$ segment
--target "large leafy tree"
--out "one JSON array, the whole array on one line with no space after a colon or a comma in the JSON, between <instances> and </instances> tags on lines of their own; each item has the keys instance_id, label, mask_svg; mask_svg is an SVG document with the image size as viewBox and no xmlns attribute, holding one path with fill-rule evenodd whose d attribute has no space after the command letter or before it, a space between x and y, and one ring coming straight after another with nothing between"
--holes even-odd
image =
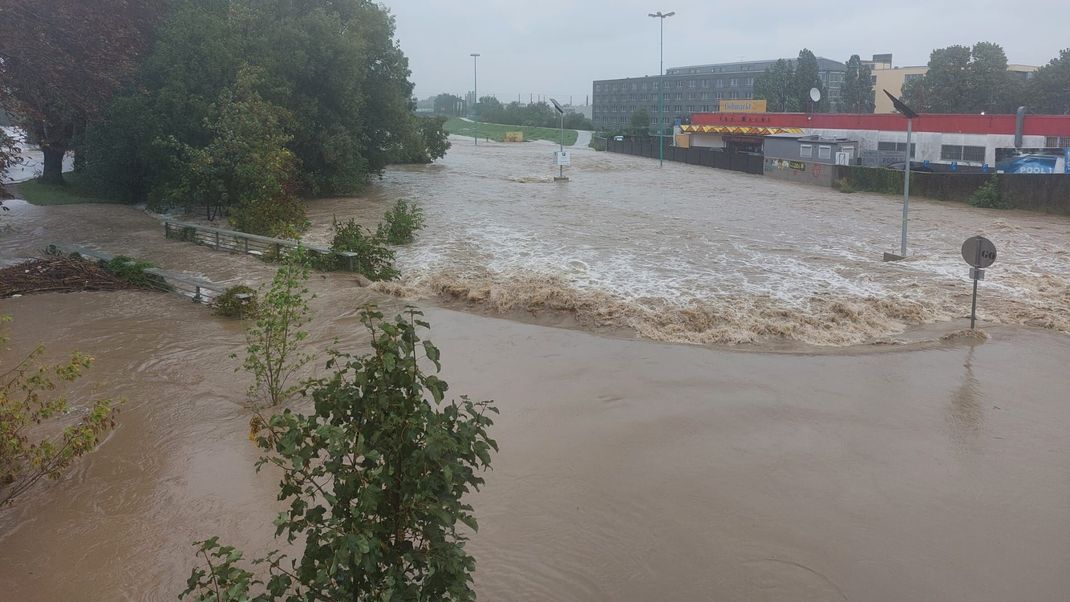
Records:
<instances>
[{"instance_id":1,"label":"large leafy tree","mask_svg":"<svg viewBox=\"0 0 1070 602\"><path fill-rule=\"evenodd\" d=\"M89 162L101 168L100 181L120 182L127 168L108 157L125 157L144 164L144 177L134 188L153 190L173 179L177 154L158 153L157 139L175 139L182 145L205 148L217 134L211 126L209 111L224 90L233 85L239 71L249 65L260 73L257 91L264 102L282 109L289 118L279 125L291 136L286 145L297 160L297 181L302 192L315 196L356 192L398 155L404 142L420 140L412 114L408 63L394 39L394 20L384 8L367 0L173 0L171 11L139 76L139 86L114 104L101 125L107 132L89 132L86 143ZM120 134L127 131L138 133L136 137Z\"/></svg>"},{"instance_id":2,"label":"large leafy tree","mask_svg":"<svg viewBox=\"0 0 1070 602\"><path fill-rule=\"evenodd\" d=\"M871 68L861 62L860 56L856 54L851 56L846 65L846 70L842 93L843 110L850 113L872 113L875 107L875 100Z\"/></svg>"},{"instance_id":3,"label":"large leafy tree","mask_svg":"<svg viewBox=\"0 0 1070 602\"><path fill-rule=\"evenodd\" d=\"M980 42L971 47L957 45L935 50L931 53L928 72L921 78L915 80L904 86L903 95L906 101L917 110L938 113L995 113L1012 111L1021 97L1021 87L1007 70L1007 60L1003 49L995 43Z\"/></svg>"},{"instance_id":4,"label":"large leafy tree","mask_svg":"<svg viewBox=\"0 0 1070 602\"><path fill-rule=\"evenodd\" d=\"M792 84L794 77L794 68L792 63L783 59L779 59L755 80L754 90L755 98L767 100L768 110L776 112L790 112L799 111L801 106L792 94Z\"/></svg>"},{"instance_id":5,"label":"large leafy tree","mask_svg":"<svg viewBox=\"0 0 1070 602\"><path fill-rule=\"evenodd\" d=\"M813 52L808 49L803 49L799 53L795 66L790 91L790 97L793 98L799 109L809 108L812 102L810 95L811 88L816 88L821 92L822 104L814 106L814 110L818 111L827 105L828 99L819 77L819 67L817 59Z\"/></svg>"},{"instance_id":6,"label":"large leafy tree","mask_svg":"<svg viewBox=\"0 0 1070 602\"><path fill-rule=\"evenodd\" d=\"M1061 51L1059 56L1037 70L1029 85L1029 96L1032 100L1034 112L1052 114L1070 114L1070 47Z\"/></svg>"},{"instance_id":7,"label":"large leafy tree","mask_svg":"<svg viewBox=\"0 0 1070 602\"><path fill-rule=\"evenodd\" d=\"M86 121L99 111L134 67L149 43L152 30L162 9L162 0L5 0L0 6L0 107L13 114L44 153L43 181L62 184L62 159Z\"/></svg>"}]
</instances>

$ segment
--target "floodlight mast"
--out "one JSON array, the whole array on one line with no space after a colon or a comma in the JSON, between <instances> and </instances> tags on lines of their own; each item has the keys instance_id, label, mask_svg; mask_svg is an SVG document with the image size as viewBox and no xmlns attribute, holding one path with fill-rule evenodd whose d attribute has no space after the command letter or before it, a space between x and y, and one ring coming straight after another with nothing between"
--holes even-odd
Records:
<instances>
[{"instance_id":1,"label":"floodlight mast","mask_svg":"<svg viewBox=\"0 0 1070 602\"><path fill-rule=\"evenodd\" d=\"M648 13L649 17L660 19L659 65L659 77L658 81L659 99L658 110L656 120L657 132L659 140L659 167L663 167L664 161L664 141L662 125L664 100L664 76L663 57L664 35L664 20L676 14L672 11L665 13L659 11L656 13Z\"/></svg>"}]
</instances>

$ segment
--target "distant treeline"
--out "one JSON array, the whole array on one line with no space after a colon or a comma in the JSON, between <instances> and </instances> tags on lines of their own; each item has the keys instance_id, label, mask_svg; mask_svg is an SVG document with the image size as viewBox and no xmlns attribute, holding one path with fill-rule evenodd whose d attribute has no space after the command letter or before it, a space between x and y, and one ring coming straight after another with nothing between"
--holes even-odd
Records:
<instances>
[{"instance_id":1,"label":"distant treeline","mask_svg":"<svg viewBox=\"0 0 1070 602\"><path fill-rule=\"evenodd\" d=\"M546 102L528 103L512 102L505 105L491 95L479 98L475 113L480 121L499 124L557 128L560 124L560 116L552 106ZM463 98L444 92L433 99L433 109L436 114L461 117L471 115ZM564 127L568 129L585 130L594 130L593 122L579 113L567 112L564 116Z\"/></svg>"}]
</instances>

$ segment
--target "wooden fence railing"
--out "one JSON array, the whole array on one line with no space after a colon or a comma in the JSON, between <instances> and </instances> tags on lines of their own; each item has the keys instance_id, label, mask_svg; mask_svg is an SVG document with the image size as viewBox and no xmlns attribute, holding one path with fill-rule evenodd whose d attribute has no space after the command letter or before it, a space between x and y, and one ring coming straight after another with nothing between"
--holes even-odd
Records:
<instances>
[{"instance_id":1,"label":"wooden fence railing","mask_svg":"<svg viewBox=\"0 0 1070 602\"><path fill-rule=\"evenodd\" d=\"M280 257L283 249L294 249L300 247L313 254L324 256L336 256L341 258L339 268L348 271L356 271L355 259L358 254L351 252L335 252L327 248L304 244L295 240L273 238L196 224L167 220L163 220L166 238L190 242L216 249L268 258Z\"/></svg>"}]
</instances>

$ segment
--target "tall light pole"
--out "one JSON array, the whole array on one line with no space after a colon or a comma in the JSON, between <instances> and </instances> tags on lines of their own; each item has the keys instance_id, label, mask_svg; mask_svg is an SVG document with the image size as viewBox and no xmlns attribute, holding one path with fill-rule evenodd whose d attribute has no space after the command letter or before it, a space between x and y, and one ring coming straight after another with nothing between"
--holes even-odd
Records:
<instances>
[{"instance_id":1,"label":"tall light pole","mask_svg":"<svg viewBox=\"0 0 1070 602\"><path fill-rule=\"evenodd\" d=\"M473 57L473 101L472 112L475 123L479 124L477 111L478 103L478 83L477 60L480 55L479 53L472 53L469 55ZM474 144L478 146L478 139L479 131L477 126L474 130Z\"/></svg>"},{"instance_id":2,"label":"tall light pole","mask_svg":"<svg viewBox=\"0 0 1070 602\"><path fill-rule=\"evenodd\" d=\"M919 115L899 99L886 90L883 91L891 100L895 109L907 119L906 156L904 171L904 198L902 215L901 238L901 258L906 258L907 242L907 232L909 197L910 173L912 156L911 149L912 120Z\"/></svg>"},{"instance_id":3,"label":"tall light pole","mask_svg":"<svg viewBox=\"0 0 1070 602\"><path fill-rule=\"evenodd\" d=\"M662 117L664 101L664 79L663 54L664 32L664 20L674 15L674 11L664 13L660 12L655 13L651 13L647 16L660 19L659 64L659 78L658 82L659 98L658 112L656 120L657 122L657 131L659 139L659 167L663 167L664 153L664 143L662 125Z\"/></svg>"}]
</instances>

